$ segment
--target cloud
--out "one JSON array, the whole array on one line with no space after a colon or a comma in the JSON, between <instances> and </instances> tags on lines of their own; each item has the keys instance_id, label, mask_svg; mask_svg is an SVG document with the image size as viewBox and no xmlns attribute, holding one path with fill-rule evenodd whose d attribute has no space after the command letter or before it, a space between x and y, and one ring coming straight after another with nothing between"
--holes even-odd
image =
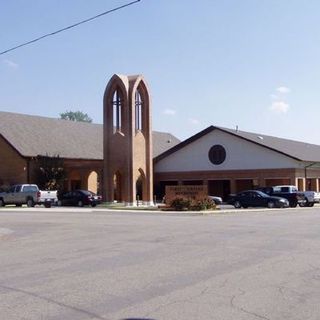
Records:
<instances>
[{"instance_id":1,"label":"cloud","mask_svg":"<svg viewBox=\"0 0 320 320\"><path fill-rule=\"evenodd\" d=\"M275 94L271 94L270 97L272 100L276 100L280 98Z\"/></svg>"},{"instance_id":2,"label":"cloud","mask_svg":"<svg viewBox=\"0 0 320 320\"><path fill-rule=\"evenodd\" d=\"M166 108L163 112L163 114L171 116L174 116L176 114L176 110L167 108L167 110Z\"/></svg>"},{"instance_id":3,"label":"cloud","mask_svg":"<svg viewBox=\"0 0 320 320\"><path fill-rule=\"evenodd\" d=\"M270 110L276 113L287 113L290 107L289 104L283 101L275 101L271 104L270 109Z\"/></svg>"},{"instance_id":4,"label":"cloud","mask_svg":"<svg viewBox=\"0 0 320 320\"><path fill-rule=\"evenodd\" d=\"M281 86L276 89L276 90L278 93L285 94L289 93L291 91L290 88L283 86Z\"/></svg>"},{"instance_id":5,"label":"cloud","mask_svg":"<svg viewBox=\"0 0 320 320\"><path fill-rule=\"evenodd\" d=\"M16 69L20 66L18 64L10 60L6 59L5 58L2 62L7 66L10 68Z\"/></svg>"},{"instance_id":6,"label":"cloud","mask_svg":"<svg viewBox=\"0 0 320 320\"><path fill-rule=\"evenodd\" d=\"M272 102L269 108L272 112L280 114L284 114L288 112L290 107L290 105L286 102L287 94L290 93L291 89L285 86L281 86L277 88L276 88L274 94L273 92L270 96Z\"/></svg>"},{"instance_id":7,"label":"cloud","mask_svg":"<svg viewBox=\"0 0 320 320\"><path fill-rule=\"evenodd\" d=\"M189 118L188 120L190 124L191 123L192 125L196 125L200 124L200 121L197 119L193 118Z\"/></svg>"}]
</instances>

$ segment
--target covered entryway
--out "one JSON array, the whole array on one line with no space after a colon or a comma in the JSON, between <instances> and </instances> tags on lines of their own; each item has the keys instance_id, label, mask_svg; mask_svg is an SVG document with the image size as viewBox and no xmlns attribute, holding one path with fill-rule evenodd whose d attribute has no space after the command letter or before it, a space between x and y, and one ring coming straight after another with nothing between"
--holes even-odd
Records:
<instances>
[{"instance_id":1,"label":"covered entryway","mask_svg":"<svg viewBox=\"0 0 320 320\"><path fill-rule=\"evenodd\" d=\"M208 193L209 195L222 197L224 201L227 200L228 197L231 192L230 181L231 180L209 180L208 183Z\"/></svg>"}]
</instances>

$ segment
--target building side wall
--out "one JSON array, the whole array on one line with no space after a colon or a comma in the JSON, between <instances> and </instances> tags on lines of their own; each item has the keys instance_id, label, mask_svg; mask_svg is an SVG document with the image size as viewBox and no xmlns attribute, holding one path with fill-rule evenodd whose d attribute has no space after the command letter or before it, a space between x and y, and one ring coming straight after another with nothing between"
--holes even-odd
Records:
<instances>
[{"instance_id":1,"label":"building side wall","mask_svg":"<svg viewBox=\"0 0 320 320\"><path fill-rule=\"evenodd\" d=\"M221 180L244 179L256 179L261 181L265 179L285 179L289 178L292 179L292 184L294 184L297 171L295 168L289 168L285 169L265 169L261 170L257 169L253 170L235 170L213 171L201 171L185 172L181 171L171 172L161 172L155 173L154 177L156 181L166 181L175 180L179 182L186 180L199 180L203 181L210 180Z\"/></svg>"},{"instance_id":2,"label":"building side wall","mask_svg":"<svg viewBox=\"0 0 320 320\"><path fill-rule=\"evenodd\" d=\"M4 138L0 136L0 185L9 185L19 183L26 183L28 175L28 169L27 160L20 155Z\"/></svg>"},{"instance_id":3,"label":"building side wall","mask_svg":"<svg viewBox=\"0 0 320 320\"><path fill-rule=\"evenodd\" d=\"M181 171L185 172L194 171L215 171L238 170L261 169L299 168L299 162L291 158L277 152L239 138L218 130L213 131L193 142L183 148L161 160L155 164L154 169L156 173L165 172L176 172ZM212 146L217 144L223 146L226 151L226 159L221 165L215 165L210 162L208 155L209 151Z\"/></svg>"}]
</instances>

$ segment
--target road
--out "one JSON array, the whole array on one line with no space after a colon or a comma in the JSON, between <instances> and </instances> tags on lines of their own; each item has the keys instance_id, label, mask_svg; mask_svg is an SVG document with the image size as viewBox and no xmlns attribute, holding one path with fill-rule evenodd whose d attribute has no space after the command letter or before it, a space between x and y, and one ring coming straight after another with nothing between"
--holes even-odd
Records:
<instances>
[{"instance_id":1,"label":"road","mask_svg":"<svg viewBox=\"0 0 320 320\"><path fill-rule=\"evenodd\" d=\"M133 319L172 320L203 320L214 319L255 320L262 319L277 320L320 319L320 208L305 208L274 210L241 210L204 216L183 214L102 211L86 209L0 209L0 318L6 320L82 320L86 319L111 320Z\"/></svg>"}]
</instances>

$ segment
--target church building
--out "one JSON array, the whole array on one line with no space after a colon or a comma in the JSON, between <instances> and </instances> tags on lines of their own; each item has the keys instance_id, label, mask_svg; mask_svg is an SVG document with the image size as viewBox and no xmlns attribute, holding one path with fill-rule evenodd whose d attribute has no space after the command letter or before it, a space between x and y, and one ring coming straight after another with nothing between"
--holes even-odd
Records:
<instances>
[{"instance_id":1,"label":"church building","mask_svg":"<svg viewBox=\"0 0 320 320\"><path fill-rule=\"evenodd\" d=\"M152 107L150 90L142 75L126 76L116 74L111 78L106 87L103 100L103 125L5 112L0 112L0 187L18 183L34 183L36 160L38 156L58 156L63 159L66 176L64 183L64 190L85 189L101 193L106 202L120 201L133 206L138 198L147 204L163 197L166 185L207 185L209 195L221 196L226 199L229 194L252 188L284 184L296 185L301 191L308 190L319 191L320 177L320 146L266 135L219 127L213 125L181 142L170 133L152 131Z\"/></svg>"}]
</instances>

